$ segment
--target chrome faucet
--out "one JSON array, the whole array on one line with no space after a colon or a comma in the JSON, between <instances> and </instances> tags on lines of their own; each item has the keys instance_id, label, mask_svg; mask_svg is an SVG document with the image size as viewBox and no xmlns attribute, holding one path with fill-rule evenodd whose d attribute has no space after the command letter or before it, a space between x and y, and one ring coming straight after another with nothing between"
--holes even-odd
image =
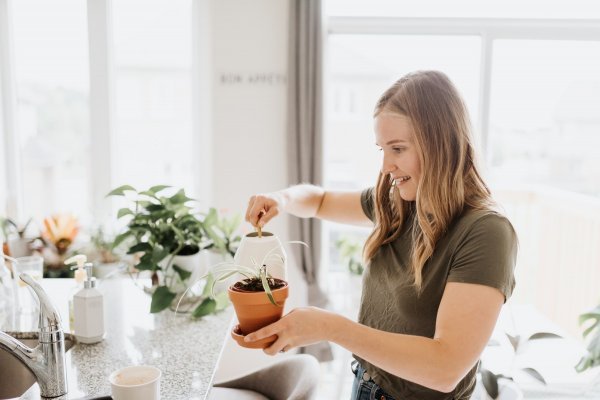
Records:
<instances>
[{"instance_id":1,"label":"chrome faucet","mask_svg":"<svg viewBox=\"0 0 600 400\"><path fill-rule=\"evenodd\" d=\"M65 358L65 344L64 333L59 315L46 293L38 283L28 274L24 273L20 275L20 279L31 287L38 297L40 305L39 338L39 344L32 349L5 333L0 331L0 347L8 351L20 360L35 376L40 389L40 395L45 398L61 397L67 393L67 380Z\"/></svg>"}]
</instances>

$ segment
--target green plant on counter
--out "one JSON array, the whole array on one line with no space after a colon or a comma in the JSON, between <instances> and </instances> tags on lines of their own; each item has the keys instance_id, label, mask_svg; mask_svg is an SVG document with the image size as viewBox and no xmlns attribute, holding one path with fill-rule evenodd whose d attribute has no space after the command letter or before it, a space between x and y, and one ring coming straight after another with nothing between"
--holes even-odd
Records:
<instances>
[{"instance_id":1,"label":"green plant on counter","mask_svg":"<svg viewBox=\"0 0 600 400\"><path fill-rule=\"evenodd\" d=\"M241 214L236 214L230 218L220 217L216 209L214 208L210 208L203 221L203 227L210 242L206 247L206 249L214 250L222 254L226 254L233 257L241 240L241 236L236 233L241 223L242 219Z\"/></svg>"},{"instance_id":2,"label":"green plant on counter","mask_svg":"<svg viewBox=\"0 0 600 400\"><path fill-rule=\"evenodd\" d=\"M152 314L161 311L169 307L178 294L171 290L175 279L179 279L182 283L187 283L192 273L173 263L176 256L194 255L209 244L202 222L187 204L194 200L186 196L183 188L170 196L162 196L163 191L171 187L166 185L153 186L147 190L139 191L128 185L123 185L111 191L107 196L120 196L130 199L131 206L122 208L118 211L117 218L129 218L125 231L117 236L113 243L113 249L126 240L132 242L126 254L141 254L139 261L135 266L139 271L152 271L152 283L155 289L152 295L151 310ZM176 273L169 273L170 268Z\"/></svg>"},{"instance_id":3,"label":"green plant on counter","mask_svg":"<svg viewBox=\"0 0 600 400\"><path fill-rule=\"evenodd\" d=\"M106 233L104 228L102 226L98 226L97 228L93 230L90 236L90 242L93 247L94 251L96 252L97 260L102 263L113 263L119 261L120 257L115 250L115 246L113 246L114 241L114 237Z\"/></svg>"},{"instance_id":4,"label":"green plant on counter","mask_svg":"<svg viewBox=\"0 0 600 400\"><path fill-rule=\"evenodd\" d=\"M335 246L339 253L341 261L346 264L350 273L356 275L362 275L364 268L361 258L361 254L363 246L358 239L352 238L348 236L343 236L335 242Z\"/></svg>"},{"instance_id":5,"label":"green plant on counter","mask_svg":"<svg viewBox=\"0 0 600 400\"><path fill-rule=\"evenodd\" d=\"M583 357L575 367L578 372L582 372L590 368L600 366L600 304L592 310L579 316L579 322L581 326L589 321L592 321L590 325L584 330L583 335L584 338L590 337L590 339L587 348L588 354Z\"/></svg>"},{"instance_id":6,"label":"green plant on counter","mask_svg":"<svg viewBox=\"0 0 600 400\"><path fill-rule=\"evenodd\" d=\"M550 332L536 332L527 337L523 337L520 335L512 335L505 333L513 349L513 358L516 358L517 354L522 353L524 348L526 348L529 342L542 339L562 339L560 335ZM478 372L481 376L483 385L488 395L493 399L497 399L499 395L499 381L503 379L514 381L513 377L500 374L496 374L480 366ZM539 371L531 367L517 368L545 386L547 384L545 379ZM488 344L489 346L493 344Z\"/></svg>"}]
</instances>

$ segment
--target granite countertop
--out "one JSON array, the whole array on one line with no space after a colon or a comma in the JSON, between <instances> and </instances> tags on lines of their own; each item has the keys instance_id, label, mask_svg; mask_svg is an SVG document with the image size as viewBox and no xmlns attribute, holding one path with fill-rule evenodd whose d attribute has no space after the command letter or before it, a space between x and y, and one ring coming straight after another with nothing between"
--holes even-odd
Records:
<instances>
[{"instance_id":1,"label":"granite countertop","mask_svg":"<svg viewBox=\"0 0 600 400\"><path fill-rule=\"evenodd\" d=\"M101 281L98 289L104 293L106 337L102 342L90 345L79 343L66 353L69 399L76 399L88 396L105 396L110 394L109 374L116 370L130 365L153 365L161 370L161 396L162 400L177 399L195 400L207 398L214 373L230 328L233 315L231 307L217 314L194 320L187 314L177 314L169 310L156 314L150 314L150 296L144 292L139 282L135 283L129 277ZM73 279L44 279L41 283L61 315L64 330L69 333L68 299L74 285ZM36 382L20 399L39 399L39 388ZM35 330L22 319L16 322L19 331ZM15 330L13 326L2 326L2 330Z\"/></svg>"}]
</instances>

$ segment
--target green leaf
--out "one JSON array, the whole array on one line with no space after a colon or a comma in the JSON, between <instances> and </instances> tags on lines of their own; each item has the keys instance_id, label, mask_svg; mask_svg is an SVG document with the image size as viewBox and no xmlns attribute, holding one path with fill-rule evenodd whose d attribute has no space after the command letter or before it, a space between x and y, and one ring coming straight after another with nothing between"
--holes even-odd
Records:
<instances>
[{"instance_id":1,"label":"green leaf","mask_svg":"<svg viewBox=\"0 0 600 400\"><path fill-rule=\"evenodd\" d=\"M147 190L155 194L167 188L168 188L172 187L168 185L155 185L157 186L152 186L152 187Z\"/></svg>"},{"instance_id":2,"label":"green leaf","mask_svg":"<svg viewBox=\"0 0 600 400\"><path fill-rule=\"evenodd\" d=\"M172 302L176 296L176 294L169 291L169 289L165 286L158 286L152 296L151 304L151 308L150 312L155 313L159 312L167 308Z\"/></svg>"},{"instance_id":3,"label":"green leaf","mask_svg":"<svg viewBox=\"0 0 600 400\"><path fill-rule=\"evenodd\" d=\"M279 306L275 300L272 294L272 292L268 283L267 278L266 272L266 268L262 267L261 268L260 272L260 276L263 286L263 287L271 303L276 306Z\"/></svg>"},{"instance_id":4,"label":"green leaf","mask_svg":"<svg viewBox=\"0 0 600 400\"><path fill-rule=\"evenodd\" d=\"M173 268L179 275L179 276L183 282L184 281L187 280L192 274L191 272L184 269L180 267L175 264L173 264Z\"/></svg>"},{"instance_id":5,"label":"green leaf","mask_svg":"<svg viewBox=\"0 0 600 400\"><path fill-rule=\"evenodd\" d=\"M132 246L127 252L127 254L133 254L137 252L148 252L152 251L152 247L149 243L145 242L141 242Z\"/></svg>"},{"instance_id":6,"label":"green leaf","mask_svg":"<svg viewBox=\"0 0 600 400\"><path fill-rule=\"evenodd\" d=\"M212 288L214 287L215 279L212 273L208 272L206 276L206 283L203 289L203 291L201 295L203 297L207 297L211 295Z\"/></svg>"},{"instance_id":7,"label":"green leaf","mask_svg":"<svg viewBox=\"0 0 600 400\"><path fill-rule=\"evenodd\" d=\"M219 292L215 297L216 303L216 310L214 311L220 311L228 307L230 303L229 300L228 293L226 292Z\"/></svg>"},{"instance_id":8,"label":"green leaf","mask_svg":"<svg viewBox=\"0 0 600 400\"><path fill-rule=\"evenodd\" d=\"M118 235L113 242L112 247L113 249L117 247L128 237L134 233L131 231L127 231L123 233Z\"/></svg>"},{"instance_id":9,"label":"green leaf","mask_svg":"<svg viewBox=\"0 0 600 400\"><path fill-rule=\"evenodd\" d=\"M497 376L490 371L486 369L481 369L480 373L481 373L482 382L487 393L492 399L498 399L499 390L498 385Z\"/></svg>"},{"instance_id":10,"label":"green leaf","mask_svg":"<svg viewBox=\"0 0 600 400\"><path fill-rule=\"evenodd\" d=\"M156 264L160 263L163 259L169 255L169 251L164 248L160 245L157 245L153 248L152 253L152 260L154 264Z\"/></svg>"},{"instance_id":11,"label":"green leaf","mask_svg":"<svg viewBox=\"0 0 600 400\"><path fill-rule=\"evenodd\" d=\"M194 200L185 195L185 193L184 189L180 189L176 194L169 198L170 201L174 204L182 204L188 201Z\"/></svg>"},{"instance_id":12,"label":"green leaf","mask_svg":"<svg viewBox=\"0 0 600 400\"><path fill-rule=\"evenodd\" d=\"M217 302L215 299L211 298L206 298L201 304L196 307L192 313L193 318L199 318L209 314L214 313L217 307Z\"/></svg>"},{"instance_id":13,"label":"green leaf","mask_svg":"<svg viewBox=\"0 0 600 400\"><path fill-rule=\"evenodd\" d=\"M513 336L507 333L505 333L509 340L515 352L517 352L520 342L520 337L519 335Z\"/></svg>"},{"instance_id":14,"label":"green leaf","mask_svg":"<svg viewBox=\"0 0 600 400\"><path fill-rule=\"evenodd\" d=\"M178 241L182 244L186 242L185 236L181 230L174 226L171 227L177 237Z\"/></svg>"},{"instance_id":15,"label":"green leaf","mask_svg":"<svg viewBox=\"0 0 600 400\"><path fill-rule=\"evenodd\" d=\"M545 385L546 385L546 382L542 375L536 370L528 367L529 368L522 368L522 370L531 376Z\"/></svg>"},{"instance_id":16,"label":"green leaf","mask_svg":"<svg viewBox=\"0 0 600 400\"><path fill-rule=\"evenodd\" d=\"M554 333L548 332L538 332L531 335L528 340L545 339L549 338L552 339L557 338L561 338L563 337L559 335Z\"/></svg>"},{"instance_id":17,"label":"green leaf","mask_svg":"<svg viewBox=\"0 0 600 400\"><path fill-rule=\"evenodd\" d=\"M157 198L154 192L147 190L149 191L144 191L137 193L140 195L148 196L156 199Z\"/></svg>"},{"instance_id":18,"label":"green leaf","mask_svg":"<svg viewBox=\"0 0 600 400\"><path fill-rule=\"evenodd\" d=\"M117 218L120 218L126 215L133 215L134 213L128 208L120 208L117 214Z\"/></svg>"},{"instance_id":19,"label":"green leaf","mask_svg":"<svg viewBox=\"0 0 600 400\"><path fill-rule=\"evenodd\" d=\"M106 195L106 197L113 196L123 196L125 191L136 191L136 189L129 185L123 185L119 187L115 189L114 189Z\"/></svg>"}]
</instances>

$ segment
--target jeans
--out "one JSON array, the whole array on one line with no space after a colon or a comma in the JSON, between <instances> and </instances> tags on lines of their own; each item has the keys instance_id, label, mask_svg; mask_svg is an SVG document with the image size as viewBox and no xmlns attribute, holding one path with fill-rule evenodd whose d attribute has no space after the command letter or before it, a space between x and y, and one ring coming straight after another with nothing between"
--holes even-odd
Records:
<instances>
[{"instance_id":1,"label":"jeans","mask_svg":"<svg viewBox=\"0 0 600 400\"><path fill-rule=\"evenodd\" d=\"M352 363L352 371L355 376L352 389L351 400L395 400L392 396L388 394L373 381L363 367L355 359Z\"/></svg>"}]
</instances>

